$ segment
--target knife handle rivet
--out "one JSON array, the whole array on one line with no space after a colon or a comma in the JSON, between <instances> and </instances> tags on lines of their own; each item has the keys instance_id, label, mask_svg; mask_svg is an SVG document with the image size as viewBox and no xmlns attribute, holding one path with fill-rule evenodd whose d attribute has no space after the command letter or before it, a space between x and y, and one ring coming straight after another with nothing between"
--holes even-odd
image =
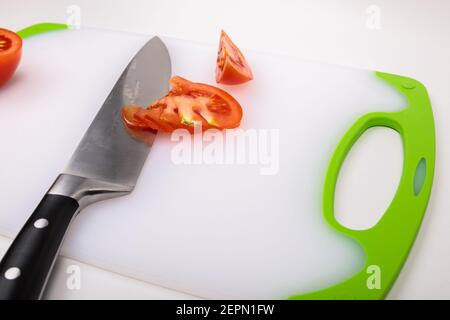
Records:
<instances>
[{"instance_id":1,"label":"knife handle rivet","mask_svg":"<svg viewBox=\"0 0 450 320\"><path fill-rule=\"evenodd\" d=\"M44 218L41 218L37 220L34 223L34 227L38 229L46 228L45 227L49 224L48 220Z\"/></svg>"},{"instance_id":2,"label":"knife handle rivet","mask_svg":"<svg viewBox=\"0 0 450 320\"><path fill-rule=\"evenodd\" d=\"M11 267L4 273L4 277L9 280L13 280L17 278L21 275L21 270L19 268L15 267Z\"/></svg>"}]
</instances>

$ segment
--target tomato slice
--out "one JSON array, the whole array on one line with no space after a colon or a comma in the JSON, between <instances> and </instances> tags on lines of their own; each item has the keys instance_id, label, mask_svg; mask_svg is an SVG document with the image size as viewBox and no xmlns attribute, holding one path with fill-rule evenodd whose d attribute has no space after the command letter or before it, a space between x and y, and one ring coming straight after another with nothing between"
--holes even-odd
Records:
<instances>
[{"instance_id":1,"label":"tomato slice","mask_svg":"<svg viewBox=\"0 0 450 320\"><path fill-rule=\"evenodd\" d=\"M156 131L152 129L145 129L131 128L127 126L125 127L130 136L135 139L148 144L151 145L154 140L155 135Z\"/></svg>"},{"instance_id":2,"label":"tomato slice","mask_svg":"<svg viewBox=\"0 0 450 320\"><path fill-rule=\"evenodd\" d=\"M216 69L216 82L219 83L232 85L244 83L253 79L253 75L251 69L242 53L223 30L221 32Z\"/></svg>"},{"instance_id":3,"label":"tomato slice","mask_svg":"<svg viewBox=\"0 0 450 320\"><path fill-rule=\"evenodd\" d=\"M13 75L19 63L21 58L22 48L22 40L20 36L13 32L5 29L0 29L0 86L6 83Z\"/></svg>"},{"instance_id":4,"label":"tomato slice","mask_svg":"<svg viewBox=\"0 0 450 320\"><path fill-rule=\"evenodd\" d=\"M134 129L144 129L149 128L149 124L141 118L136 117L137 112L142 109L141 107L137 106L129 106L122 108L122 117L127 127Z\"/></svg>"},{"instance_id":5,"label":"tomato slice","mask_svg":"<svg viewBox=\"0 0 450 320\"><path fill-rule=\"evenodd\" d=\"M155 101L146 109L135 106L127 106L122 109L122 116L126 125L131 128L137 128L141 129L148 128L167 132L171 132L179 128L185 128L192 132L196 123L202 123L202 131L212 128L225 129L238 127L242 117L242 109L239 103L230 95L221 89L205 84L191 82L179 76L175 76L168 81L172 87L171 91L165 96Z\"/></svg>"}]
</instances>

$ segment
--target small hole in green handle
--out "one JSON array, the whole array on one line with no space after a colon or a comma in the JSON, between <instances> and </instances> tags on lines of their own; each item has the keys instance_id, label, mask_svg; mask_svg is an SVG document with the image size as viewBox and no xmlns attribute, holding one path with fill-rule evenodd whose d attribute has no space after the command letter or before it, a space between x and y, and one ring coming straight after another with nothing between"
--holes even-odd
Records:
<instances>
[{"instance_id":1,"label":"small hole in green handle","mask_svg":"<svg viewBox=\"0 0 450 320\"><path fill-rule=\"evenodd\" d=\"M422 158L417 165L414 177L414 193L416 197L420 192L421 191L425 181L426 175L426 162L425 158Z\"/></svg>"}]
</instances>

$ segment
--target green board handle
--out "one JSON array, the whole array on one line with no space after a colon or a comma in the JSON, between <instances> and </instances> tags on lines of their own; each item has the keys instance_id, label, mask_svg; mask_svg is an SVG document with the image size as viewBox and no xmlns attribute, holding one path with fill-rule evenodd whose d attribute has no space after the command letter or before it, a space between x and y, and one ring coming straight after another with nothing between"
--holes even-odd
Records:
<instances>
[{"instance_id":1,"label":"green board handle","mask_svg":"<svg viewBox=\"0 0 450 320\"><path fill-rule=\"evenodd\" d=\"M365 265L358 273L343 282L326 289L310 293L290 297L290 299L382 299L386 296L396 279L406 259L415 239L424 215L431 191L434 173L435 153L435 134L432 110L426 89L420 82L406 77L378 72L377 76L398 90L407 98L408 106L400 112L379 112L366 114L355 123L345 135L339 144L331 160L326 176L323 197L323 210L326 221L337 231L353 239L363 247L366 257ZM396 130L401 136L403 144L404 158L401 180L393 199L385 213L376 225L366 230L353 230L345 227L336 220L334 212L334 200L336 184L341 167L348 153L354 144L367 129L378 126L386 127Z\"/></svg>"}]
</instances>

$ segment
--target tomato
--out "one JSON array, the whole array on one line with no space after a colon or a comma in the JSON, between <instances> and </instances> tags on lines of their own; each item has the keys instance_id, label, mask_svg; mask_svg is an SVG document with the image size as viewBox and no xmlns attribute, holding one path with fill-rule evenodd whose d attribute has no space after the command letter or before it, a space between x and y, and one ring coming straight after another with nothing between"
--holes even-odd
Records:
<instances>
[{"instance_id":1,"label":"tomato","mask_svg":"<svg viewBox=\"0 0 450 320\"><path fill-rule=\"evenodd\" d=\"M242 117L242 109L239 103L230 95L221 89L205 84L191 82L179 76L175 76L168 81L172 87L171 91L165 96L157 100L145 109L135 106L127 106L122 109L122 116L125 123L129 128L140 129L151 129L171 132L179 128L184 128L193 132L195 123L202 123L202 131L212 128L225 129L238 127Z\"/></svg>"},{"instance_id":2,"label":"tomato","mask_svg":"<svg viewBox=\"0 0 450 320\"><path fill-rule=\"evenodd\" d=\"M139 118L135 115L137 114L139 110L143 110L141 107L137 106L127 106L123 108L122 109L122 117L127 127L134 129L144 129L149 128L149 124L141 118Z\"/></svg>"},{"instance_id":3,"label":"tomato","mask_svg":"<svg viewBox=\"0 0 450 320\"><path fill-rule=\"evenodd\" d=\"M151 145L154 140L155 135L156 131L152 129L147 129L131 128L127 126L125 126L126 129L130 136L134 138L135 139L148 144Z\"/></svg>"},{"instance_id":4,"label":"tomato","mask_svg":"<svg viewBox=\"0 0 450 320\"><path fill-rule=\"evenodd\" d=\"M216 82L219 83L232 85L244 83L253 79L253 74L245 58L241 52L224 31L221 31L221 34L216 67Z\"/></svg>"},{"instance_id":5,"label":"tomato","mask_svg":"<svg viewBox=\"0 0 450 320\"><path fill-rule=\"evenodd\" d=\"M22 49L22 39L15 33L11 31L4 29L0 29L0 86L6 83L13 75L20 61Z\"/></svg>"}]
</instances>

